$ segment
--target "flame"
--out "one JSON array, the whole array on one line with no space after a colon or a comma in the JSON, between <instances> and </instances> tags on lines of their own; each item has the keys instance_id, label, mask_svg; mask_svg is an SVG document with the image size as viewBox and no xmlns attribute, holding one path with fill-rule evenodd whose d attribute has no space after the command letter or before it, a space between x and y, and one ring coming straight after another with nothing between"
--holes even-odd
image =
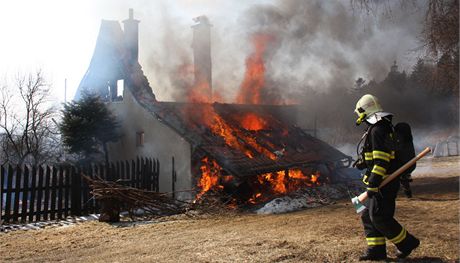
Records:
<instances>
[{"instance_id":1,"label":"flame","mask_svg":"<svg viewBox=\"0 0 460 263\"><path fill-rule=\"evenodd\" d=\"M261 104L261 92L265 84L265 66L264 55L266 51L268 43L273 40L273 36L267 34L259 33L252 36L252 43L254 47L254 51L246 60L246 70L245 75L238 94L236 99L237 103L246 104Z\"/></svg>"},{"instance_id":2,"label":"flame","mask_svg":"<svg viewBox=\"0 0 460 263\"><path fill-rule=\"evenodd\" d=\"M257 180L260 185L269 185L271 189L271 193L276 195L280 194L284 194L298 190L304 187L309 187L315 185L320 185L318 179L321 173L317 172L310 175L306 175L299 169L292 169L288 171L288 177L285 171L281 171L270 173L263 174L258 176ZM258 195L257 198L254 195L249 201L250 203L254 202L256 199L260 199L262 196Z\"/></svg>"},{"instance_id":3,"label":"flame","mask_svg":"<svg viewBox=\"0 0 460 263\"><path fill-rule=\"evenodd\" d=\"M212 113L212 121L208 125L213 133L222 137L227 145L231 147L239 150L243 152L248 157L252 159L254 156L252 152L248 149L246 147L234 134L235 129L234 129L229 125L227 123L224 119L213 110L212 109L211 115Z\"/></svg>"},{"instance_id":4,"label":"flame","mask_svg":"<svg viewBox=\"0 0 460 263\"><path fill-rule=\"evenodd\" d=\"M287 171L280 171L258 175L253 185L254 192L248 200L241 200L249 204L256 204L270 199L275 196L282 195L299 190L305 187L309 187L320 184L318 180L321 174L317 171L309 175L305 174L301 169L291 169ZM211 160L207 157L204 157L201 161L200 172L201 170L201 176L197 185L201 191L196 195L196 200L200 199L205 193L211 190L224 190L226 184L231 184L234 179L232 175L221 176L221 168L215 160ZM231 208L236 208L238 202L234 197L226 204Z\"/></svg>"},{"instance_id":5,"label":"flame","mask_svg":"<svg viewBox=\"0 0 460 263\"><path fill-rule=\"evenodd\" d=\"M248 201L248 203L252 204L256 204L257 203L257 199L259 199L262 195L262 193L258 192L259 193L255 193Z\"/></svg>"},{"instance_id":6,"label":"flame","mask_svg":"<svg viewBox=\"0 0 460 263\"><path fill-rule=\"evenodd\" d=\"M218 183L219 183L220 166L213 160L210 162L207 157L205 157L201 160L202 164L200 167L201 173L201 178L199 179L198 186L199 187L201 191L197 194L196 199L200 199L201 198L203 194L212 189L215 187L222 188Z\"/></svg>"},{"instance_id":7,"label":"flame","mask_svg":"<svg viewBox=\"0 0 460 263\"><path fill-rule=\"evenodd\" d=\"M318 177L320 176L320 172L318 170L317 172L311 175L310 181L313 183L318 183Z\"/></svg>"},{"instance_id":8,"label":"flame","mask_svg":"<svg viewBox=\"0 0 460 263\"><path fill-rule=\"evenodd\" d=\"M285 172L283 171L277 171L279 172L270 173L259 175L259 179L258 180L261 184L265 184L266 183L270 184L274 193L280 194L284 194L287 192L286 185L285 176Z\"/></svg>"},{"instance_id":9,"label":"flame","mask_svg":"<svg viewBox=\"0 0 460 263\"><path fill-rule=\"evenodd\" d=\"M261 154L273 160L276 160L276 155L269 149L265 146L262 145L256 140L255 135L246 133L239 127L243 121L247 125L252 125L260 127L266 127L267 121L253 113L249 113L239 121L238 126L233 126L216 112L212 104L206 104L194 109L191 107L185 109L185 114L192 114L191 118L198 116L202 119L203 124L210 129L213 134L222 138L229 147L239 150L249 158L254 158L257 154ZM274 148L274 146L267 143L268 147ZM250 124L252 120L256 124Z\"/></svg>"},{"instance_id":10,"label":"flame","mask_svg":"<svg viewBox=\"0 0 460 263\"><path fill-rule=\"evenodd\" d=\"M196 84L192 86L187 95L188 100L189 102L200 103L210 103L212 102L212 98L211 89L208 82L202 82L200 83L196 83Z\"/></svg>"},{"instance_id":11,"label":"flame","mask_svg":"<svg viewBox=\"0 0 460 263\"><path fill-rule=\"evenodd\" d=\"M289 177L292 178L296 179L307 180L308 178L308 176L304 175L302 171L298 169L291 169L293 170L289 170Z\"/></svg>"},{"instance_id":12,"label":"flame","mask_svg":"<svg viewBox=\"0 0 460 263\"><path fill-rule=\"evenodd\" d=\"M266 129L267 125L267 123L265 120L253 113L249 113L245 115L244 115L242 119L241 120L241 124L244 129L252 131L258 131L264 129Z\"/></svg>"}]
</instances>

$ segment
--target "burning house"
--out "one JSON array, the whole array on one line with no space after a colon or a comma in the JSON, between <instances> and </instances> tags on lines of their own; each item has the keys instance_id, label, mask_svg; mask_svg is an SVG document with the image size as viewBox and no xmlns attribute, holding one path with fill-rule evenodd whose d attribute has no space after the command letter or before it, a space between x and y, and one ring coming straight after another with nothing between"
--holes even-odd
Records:
<instances>
[{"instance_id":1,"label":"burning house","mask_svg":"<svg viewBox=\"0 0 460 263\"><path fill-rule=\"evenodd\" d=\"M331 182L335 179L331 175L334 169L350 165L350 158L326 143L307 134L296 125L296 107L287 105L261 105L256 91L245 88L239 96L237 104L211 103L212 89L210 42L210 22L204 17L195 18L193 46L195 66L195 84L197 92L193 92L189 102L158 102L138 62L138 21L133 18L132 9L128 19L124 20L124 31L117 21L102 21L100 31L95 50L90 66L79 87L76 99L86 90L97 93L108 101L109 106L119 118L123 135L119 142L110 145L110 158L115 161L144 156L152 156L160 160L160 192L175 192L178 199L197 199L210 190L220 191L230 197L237 204L251 204L265 201L272 197L285 194L303 188ZM244 81L252 85L263 85L263 75L251 81ZM122 82L123 88L122 95L119 89ZM259 66L255 71L263 69Z\"/></svg>"}]
</instances>

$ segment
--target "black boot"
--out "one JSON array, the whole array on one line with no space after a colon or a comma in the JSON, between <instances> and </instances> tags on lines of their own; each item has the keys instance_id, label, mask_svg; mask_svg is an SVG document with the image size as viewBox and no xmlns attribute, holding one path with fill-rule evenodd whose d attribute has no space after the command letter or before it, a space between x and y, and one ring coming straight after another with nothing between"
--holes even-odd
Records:
<instances>
[{"instance_id":1,"label":"black boot","mask_svg":"<svg viewBox=\"0 0 460 263\"><path fill-rule=\"evenodd\" d=\"M417 248L420 244L420 241L416 238L408 233L406 239L401 242L401 243L397 245L398 251L396 255L399 258L405 258L409 256L413 250Z\"/></svg>"},{"instance_id":2,"label":"black boot","mask_svg":"<svg viewBox=\"0 0 460 263\"><path fill-rule=\"evenodd\" d=\"M363 255L359 257L359 260L362 261L367 261L365 260L374 261L378 261L387 259L386 250L386 246L384 245L381 245L377 246L370 246Z\"/></svg>"},{"instance_id":3,"label":"black boot","mask_svg":"<svg viewBox=\"0 0 460 263\"><path fill-rule=\"evenodd\" d=\"M412 198L412 193L410 185L410 182L412 182L412 178L411 180L409 176L409 178L401 178L400 182L402 187L403 191L407 198Z\"/></svg>"}]
</instances>

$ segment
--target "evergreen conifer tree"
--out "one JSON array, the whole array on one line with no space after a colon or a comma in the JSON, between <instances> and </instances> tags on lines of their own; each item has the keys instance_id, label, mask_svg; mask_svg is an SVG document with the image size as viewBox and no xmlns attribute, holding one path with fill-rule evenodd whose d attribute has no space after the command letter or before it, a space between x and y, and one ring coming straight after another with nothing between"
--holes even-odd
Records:
<instances>
[{"instance_id":1,"label":"evergreen conifer tree","mask_svg":"<svg viewBox=\"0 0 460 263\"><path fill-rule=\"evenodd\" d=\"M109 158L108 154L107 143L116 141L120 138L119 125L115 117L110 111L102 100L98 96L85 94L79 101L75 101L65 104L62 111L63 115L63 119L60 128L63 144L67 147L69 152L80 155L80 161L87 163L94 154L103 154L106 163L108 163Z\"/></svg>"}]
</instances>

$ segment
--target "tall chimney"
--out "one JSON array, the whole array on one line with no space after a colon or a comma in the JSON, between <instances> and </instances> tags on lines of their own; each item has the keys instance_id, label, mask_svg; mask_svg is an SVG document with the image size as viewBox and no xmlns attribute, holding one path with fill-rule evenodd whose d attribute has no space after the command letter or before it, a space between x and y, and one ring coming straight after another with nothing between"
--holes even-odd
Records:
<instances>
[{"instance_id":1,"label":"tall chimney","mask_svg":"<svg viewBox=\"0 0 460 263\"><path fill-rule=\"evenodd\" d=\"M202 90L204 95L208 98L208 102L212 102L212 71L211 50L211 46L210 29L212 25L209 22L208 18L205 16L200 16L193 19L196 24L192 26L193 30L193 41L192 45L194 56L194 62L195 84L200 86L200 90Z\"/></svg>"},{"instance_id":2,"label":"tall chimney","mask_svg":"<svg viewBox=\"0 0 460 263\"><path fill-rule=\"evenodd\" d=\"M127 49L128 54L128 58L130 62L137 62L138 60L138 25L140 21L133 18L133 10L131 7L129 10L129 18L123 21L124 25L124 34L125 46Z\"/></svg>"}]
</instances>

